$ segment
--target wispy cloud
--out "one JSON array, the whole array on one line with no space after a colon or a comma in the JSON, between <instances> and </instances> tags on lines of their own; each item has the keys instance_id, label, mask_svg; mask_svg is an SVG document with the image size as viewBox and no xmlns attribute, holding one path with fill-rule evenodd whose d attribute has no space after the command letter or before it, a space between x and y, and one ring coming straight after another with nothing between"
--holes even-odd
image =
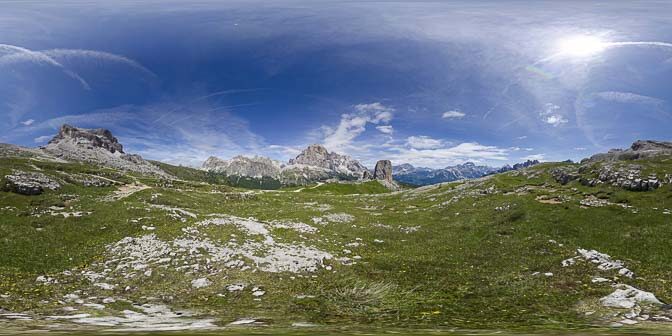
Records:
<instances>
[{"instance_id":1,"label":"wispy cloud","mask_svg":"<svg viewBox=\"0 0 672 336\"><path fill-rule=\"evenodd\" d=\"M648 96L638 94L630 92L608 91L600 92L594 94L595 96L604 100L622 103L643 104L658 105L666 103L664 100Z\"/></svg>"},{"instance_id":2,"label":"wispy cloud","mask_svg":"<svg viewBox=\"0 0 672 336\"><path fill-rule=\"evenodd\" d=\"M37 144L43 144L52 139L53 137L53 135L46 135L38 137L37 137L32 140Z\"/></svg>"},{"instance_id":3,"label":"wispy cloud","mask_svg":"<svg viewBox=\"0 0 672 336\"><path fill-rule=\"evenodd\" d=\"M71 68L76 62L91 61L106 63L118 63L126 65L152 78L158 77L154 73L137 62L127 57L106 52L91 50L69 49L56 49L36 51L14 45L0 44L0 67L23 62L29 62L57 67L63 71L63 73L79 82L84 89L90 90L91 86L86 80Z\"/></svg>"},{"instance_id":4,"label":"wispy cloud","mask_svg":"<svg viewBox=\"0 0 672 336\"><path fill-rule=\"evenodd\" d=\"M376 129L382 133L387 134L392 134L394 131L393 126L389 125L382 125L380 126L376 126Z\"/></svg>"},{"instance_id":5,"label":"wispy cloud","mask_svg":"<svg viewBox=\"0 0 672 336\"><path fill-rule=\"evenodd\" d=\"M21 122L20 123L25 126L29 126L33 124L36 121L33 119L29 119Z\"/></svg>"},{"instance_id":6,"label":"wispy cloud","mask_svg":"<svg viewBox=\"0 0 672 336\"><path fill-rule=\"evenodd\" d=\"M79 82L85 90L91 90L89 83L76 73L62 65L51 57L39 51L34 51L24 48L12 45L0 44L0 50L4 55L0 57L0 67L14 64L20 62L33 62L33 63L50 65L59 68L68 76Z\"/></svg>"},{"instance_id":7,"label":"wispy cloud","mask_svg":"<svg viewBox=\"0 0 672 336\"><path fill-rule=\"evenodd\" d=\"M124 56L111 53L93 50L71 49L54 49L42 51L44 54L62 63L88 61L92 61L106 63L118 63L123 64L138 71L147 76L153 78L157 78L156 74L148 69L138 62L134 60Z\"/></svg>"},{"instance_id":8,"label":"wispy cloud","mask_svg":"<svg viewBox=\"0 0 672 336\"><path fill-rule=\"evenodd\" d=\"M451 110L443 113L442 116L443 119L459 119L463 118L466 114L463 112L455 110Z\"/></svg>"}]
</instances>

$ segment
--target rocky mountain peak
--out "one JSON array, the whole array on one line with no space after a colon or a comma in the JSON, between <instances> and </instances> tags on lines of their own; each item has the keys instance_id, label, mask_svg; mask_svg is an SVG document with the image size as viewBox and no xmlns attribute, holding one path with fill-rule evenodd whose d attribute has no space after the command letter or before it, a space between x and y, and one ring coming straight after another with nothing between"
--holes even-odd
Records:
<instances>
[{"instance_id":1,"label":"rocky mountain peak","mask_svg":"<svg viewBox=\"0 0 672 336\"><path fill-rule=\"evenodd\" d=\"M73 141L80 145L84 145L96 148L102 148L112 153L124 153L123 149L123 145L119 143L117 138L112 135L111 131L102 128L94 129L77 128L67 124L63 124L59 130L58 134L53 139L49 141L49 144L56 144L62 141L67 140Z\"/></svg>"},{"instance_id":2,"label":"rocky mountain peak","mask_svg":"<svg viewBox=\"0 0 672 336\"><path fill-rule=\"evenodd\" d=\"M314 144L309 146L304 150L295 158L289 160L289 165L302 165L318 167L332 170L340 174L351 175L361 177L367 169L360 163L349 156L339 154L334 152L330 152L323 146L318 144Z\"/></svg>"},{"instance_id":3,"label":"rocky mountain peak","mask_svg":"<svg viewBox=\"0 0 672 336\"><path fill-rule=\"evenodd\" d=\"M140 155L134 154L127 154L123 151L123 147L110 131L102 128L92 129L79 128L65 124L60 127L58 134L44 147L41 150L50 155L70 161L76 161L87 162L103 166L113 167L119 169L167 177L171 176L158 167L143 159Z\"/></svg>"},{"instance_id":4,"label":"rocky mountain peak","mask_svg":"<svg viewBox=\"0 0 672 336\"><path fill-rule=\"evenodd\" d=\"M330 155L328 151L324 146L317 144L312 144L305 149L294 159L289 159L289 164L301 164L317 166L327 168L329 167L322 165L329 159Z\"/></svg>"}]
</instances>

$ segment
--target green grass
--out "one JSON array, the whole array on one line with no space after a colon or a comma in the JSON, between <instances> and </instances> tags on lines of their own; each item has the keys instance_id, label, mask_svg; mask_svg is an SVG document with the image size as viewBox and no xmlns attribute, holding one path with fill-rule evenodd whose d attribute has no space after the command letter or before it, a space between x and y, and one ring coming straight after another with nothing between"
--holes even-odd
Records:
<instances>
[{"instance_id":1,"label":"green grass","mask_svg":"<svg viewBox=\"0 0 672 336\"><path fill-rule=\"evenodd\" d=\"M129 282L140 289L131 293L114 292L140 303L148 297L171 297L166 304L205 312L224 324L241 317L258 317L281 329L296 321L307 321L328 326L405 328L536 329L561 329L588 328L598 321L582 313L580 306L593 304L612 290L609 286L590 283L591 276L616 277L616 272L599 272L591 265L582 263L563 269L561 261L574 255L576 248L595 249L622 260L638 275L635 279L621 278L622 282L653 292L663 301L672 302L672 249L668 249L672 216L662 214L663 209L672 209L672 191L668 185L652 192L632 192L608 186L586 187L575 181L563 187L552 180L547 170L564 164L543 164L528 170L529 174L507 173L476 181L459 182L391 194L377 181L362 183L333 183L312 187L244 195L226 185L202 184L201 171L172 170L185 181L166 186L163 181L146 178L138 179L152 187L115 202L101 201L117 187L89 188L69 183L61 190L31 197L0 191L0 209L0 219L0 292L22 300L0 300L0 307L13 311L57 312L61 306L56 302L63 295L88 284L76 281L50 286L36 286L34 279L38 275L59 273L67 269L82 269L105 258L105 246L125 237L147 234L140 225L154 225L161 240L177 238L184 229L214 213L267 220L297 221L313 225L312 219L331 213L348 213L356 219L351 223L332 223L318 227L318 233L301 236L292 231L279 229L273 233L280 242L300 241L341 256L346 244L361 239L364 245L350 249L362 258L356 265L346 266L332 260L333 271L319 271L316 277L228 270L214 279L215 285L201 290L192 290L184 273L169 270ZM127 184L138 177L85 165L34 162L27 159L0 159L0 176L14 169L33 170L32 164L57 177L56 171L104 175ZM259 302L244 294L218 297L224 285L239 282L262 286L269 293ZM64 219L48 215L34 216L55 205L92 212L88 217ZM582 208L578 202L589 194L637 208L637 212L614 205L600 208ZM148 209L150 204L176 206L197 214L199 219L175 220L159 209ZM209 238L224 241L234 234L243 239L254 239L229 226L207 228ZM658 173L672 172L672 161L660 160L640 163ZM563 204L544 204L535 200L541 195L566 198ZM553 272L553 277L533 276L534 272ZM417 231L406 233L404 229L418 226ZM315 296L298 300L299 294ZM89 289L90 295L106 295ZM130 222L145 217L140 224Z\"/></svg>"},{"instance_id":2,"label":"green grass","mask_svg":"<svg viewBox=\"0 0 672 336\"><path fill-rule=\"evenodd\" d=\"M338 195L365 194L380 194L388 192L390 191L377 181L368 181L370 182L354 183L329 183L315 187L304 188L301 192L308 193L322 193Z\"/></svg>"}]
</instances>

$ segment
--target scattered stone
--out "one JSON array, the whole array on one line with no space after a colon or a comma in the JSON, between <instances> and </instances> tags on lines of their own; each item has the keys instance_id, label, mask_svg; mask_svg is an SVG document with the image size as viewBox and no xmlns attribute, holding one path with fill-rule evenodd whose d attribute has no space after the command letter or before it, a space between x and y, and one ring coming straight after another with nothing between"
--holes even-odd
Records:
<instances>
[{"instance_id":1,"label":"scattered stone","mask_svg":"<svg viewBox=\"0 0 672 336\"><path fill-rule=\"evenodd\" d=\"M231 285L227 285L225 288L228 290L226 291L233 292L240 291L244 290L245 286L244 284L233 284Z\"/></svg>"},{"instance_id":2,"label":"scattered stone","mask_svg":"<svg viewBox=\"0 0 672 336\"><path fill-rule=\"evenodd\" d=\"M202 288L207 287L211 285L211 281L205 278L200 278L192 281L191 282L192 287L195 288Z\"/></svg>"}]
</instances>

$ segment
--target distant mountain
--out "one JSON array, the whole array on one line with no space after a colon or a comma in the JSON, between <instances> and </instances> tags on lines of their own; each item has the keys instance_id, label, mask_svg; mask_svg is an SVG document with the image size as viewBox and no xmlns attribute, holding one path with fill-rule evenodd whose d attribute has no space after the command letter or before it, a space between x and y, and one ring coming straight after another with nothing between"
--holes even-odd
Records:
<instances>
[{"instance_id":1,"label":"distant mountain","mask_svg":"<svg viewBox=\"0 0 672 336\"><path fill-rule=\"evenodd\" d=\"M313 144L308 147L294 159L289 160L289 165L301 165L325 168L338 174L349 175L360 179L368 169L359 162L346 155L341 155L334 152L328 152L326 148L317 144Z\"/></svg>"},{"instance_id":2,"label":"distant mountain","mask_svg":"<svg viewBox=\"0 0 672 336\"><path fill-rule=\"evenodd\" d=\"M492 167L484 165L477 165L471 162L448 167L440 169L436 169L421 167L415 167L407 163L393 167L393 173L394 179L400 182L415 185L427 185L445 182L449 182L464 179L470 179L477 178L492 174L525 168L539 163L537 160L529 161L511 166L509 165L499 168Z\"/></svg>"},{"instance_id":3,"label":"distant mountain","mask_svg":"<svg viewBox=\"0 0 672 336\"><path fill-rule=\"evenodd\" d=\"M202 167L206 170L222 173L227 175L244 176L260 178L266 176L266 177L279 178L281 174L284 165L280 162L264 157L254 157L236 156L229 160L225 160L212 156L203 163Z\"/></svg>"},{"instance_id":4,"label":"distant mountain","mask_svg":"<svg viewBox=\"0 0 672 336\"><path fill-rule=\"evenodd\" d=\"M537 160L528 160L522 163L517 163L512 166L508 165L506 165L502 167L497 170L497 173L501 173L514 170L517 170L529 167L541 163Z\"/></svg>"},{"instance_id":5,"label":"distant mountain","mask_svg":"<svg viewBox=\"0 0 672 336\"><path fill-rule=\"evenodd\" d=\"M250 157L238 156L228 160L212 157L207 159L202 166L203 170L229 175L259 179L264 178L270 178L276 180L283 185L303 185L330 179L345 180L355 180L368 179L370 173L367 168L357 161L348 156L329 151L321 145L310 145L295 158L290 160L287 164L264 157Z\"/></svg>"}]
</instances>

